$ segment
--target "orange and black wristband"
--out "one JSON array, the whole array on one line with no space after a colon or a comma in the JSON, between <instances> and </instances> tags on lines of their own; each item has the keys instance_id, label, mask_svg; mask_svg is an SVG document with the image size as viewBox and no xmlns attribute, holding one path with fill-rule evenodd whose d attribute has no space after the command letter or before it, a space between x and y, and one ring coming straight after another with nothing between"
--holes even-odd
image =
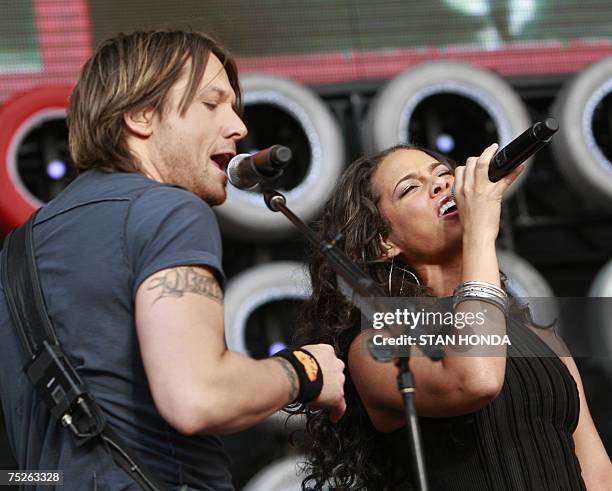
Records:
<instances>
[{"instance_id":1,"label":"orange and black wristband","mask_svg":"<svg viewBox=\"0 0 612 491\"><path fill-rule=\"evenodd\" d=\"M278 356L288 361L297 373L300 386L298 396L294 402L306 404L316 399L321 392L323 385L323 377L322 372L316 358L303 348L286 348L274 354L273 356Z\"/></svg>"}]
</instances>

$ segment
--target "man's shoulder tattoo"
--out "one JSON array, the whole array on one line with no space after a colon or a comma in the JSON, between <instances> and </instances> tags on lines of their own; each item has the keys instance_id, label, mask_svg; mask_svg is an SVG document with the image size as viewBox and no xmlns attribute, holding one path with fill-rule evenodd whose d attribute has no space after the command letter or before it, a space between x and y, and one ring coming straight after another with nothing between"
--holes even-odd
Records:
<instances>
[{"instance_id":1,"label":"man's shoulder tattoo","mask_svg":"<svg viewBox=\"0 0 612 491\"><path fill-rule=\"evenodd\" d=\"M216 279L215 278L201 273L193 267L178 267L167 271L164 274L153 279L147 289L148 291L157 290L158 295L154 302L162 298L169 297L183 297L185 293L193 293L205 296L220 303L223 301L223 293Z\"/></svg>"}]
</instances>

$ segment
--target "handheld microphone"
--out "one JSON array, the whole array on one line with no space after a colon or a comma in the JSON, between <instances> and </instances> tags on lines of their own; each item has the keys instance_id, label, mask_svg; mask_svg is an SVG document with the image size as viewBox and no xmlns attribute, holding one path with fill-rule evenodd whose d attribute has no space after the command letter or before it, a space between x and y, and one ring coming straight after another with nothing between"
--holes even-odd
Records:
<instances>
[{"instance_id":1,"label":"handheld microphone","mask_svg":"<svg viewBox=\"0 0 612 491\"><path fill-rule=\"evenodd\" d=\"M490 162L488 170L488 177L491 182L497 182L546 145L559 128L557 121L553 118L547 118L543 121L537 122L532 126L501 149L496 152ZM453 198L455 194L455 187L453 183L451 190Z\"/></svg>"},{"instance_id":2,"label":"handheld microphone","mask_svg":"<svg viewBox=\"0 0 612 491\"><path fill-rule=\"evenodd\" d=\"M278 178L282 173L284 168L288 165L292 158L292 153L289 148L281 145L273 145L254 154L249 154L245 153L237 155L231 159L226 169L226 173L231 184L240 189L249 189L260 183Z\"/></svg>"},{"instance_id":3,"label":"handheld microphone","mask_svg":"<svg viewBox=\"0 0 612 491\"><path fill-rule=\"evenodd\" d=\"M536 123L500 150L498 150L491 160L488 171L488 176L491 182L496 182L500 180L527 159L533 155L549 142L553 135L558 131L559 127L557 121L551 117Z\"/></svg>"}]
</instances>

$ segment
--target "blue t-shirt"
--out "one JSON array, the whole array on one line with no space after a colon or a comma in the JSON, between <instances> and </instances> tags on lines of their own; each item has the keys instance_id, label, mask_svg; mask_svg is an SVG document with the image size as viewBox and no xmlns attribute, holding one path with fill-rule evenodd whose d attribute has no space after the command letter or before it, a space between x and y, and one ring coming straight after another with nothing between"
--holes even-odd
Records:
<instances>
[{"instance_id":1,"label":"blue t-shirt","mask_svg":"<svg viewBox=\"0 0 612 491\"><path fill-rule=\"evenodd\" d=\"M206 265L213 269L223 285L220 235L215 216L208 205L191 193L179 187L159 184L138 173L111 173L88 170L38 213L34 229L34 240L37 263L47 308L62 347L106 414L108 422L158 477L171 485L185 484L197 489L223 491L232 489L228 458L218 437L205 435L185 436L171 428L156 410L142 364L134 321L134 302L137 289L148 276L162 269L182 265ZM139 489L99 445L89 449L77 448L67 430L54 420L22 370L26 358L7 307L3 290L0 284L0 395L10 443L21 469L62 470L64 474L63 490L102 490Z\"/></svg>"}]
</instances>

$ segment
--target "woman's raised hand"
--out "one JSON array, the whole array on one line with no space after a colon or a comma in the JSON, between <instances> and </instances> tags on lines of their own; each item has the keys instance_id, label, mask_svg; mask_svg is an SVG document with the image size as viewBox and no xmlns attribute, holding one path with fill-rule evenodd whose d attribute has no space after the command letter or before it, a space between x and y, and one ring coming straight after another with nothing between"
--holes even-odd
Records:
<instances>
[{"instance_id":1,"label":"woman's raised hand","mask_svg":"<svg viewBox=\"0 0 612 491\"><path fill-rule=\"evenodd\" d=\"M502 195L514 181L518 178L525 168L524 164L520 165L516 169L496 183L492 183L488 177L489 164L498 148L498 144L493 144L484 150L479 157L468 157L465 166L458 166L455 170L455 197L460 219L462 223L465 234L474 234L481 238L490 238L495 240L499 231Z\"/></svg>"}]
</instances>

